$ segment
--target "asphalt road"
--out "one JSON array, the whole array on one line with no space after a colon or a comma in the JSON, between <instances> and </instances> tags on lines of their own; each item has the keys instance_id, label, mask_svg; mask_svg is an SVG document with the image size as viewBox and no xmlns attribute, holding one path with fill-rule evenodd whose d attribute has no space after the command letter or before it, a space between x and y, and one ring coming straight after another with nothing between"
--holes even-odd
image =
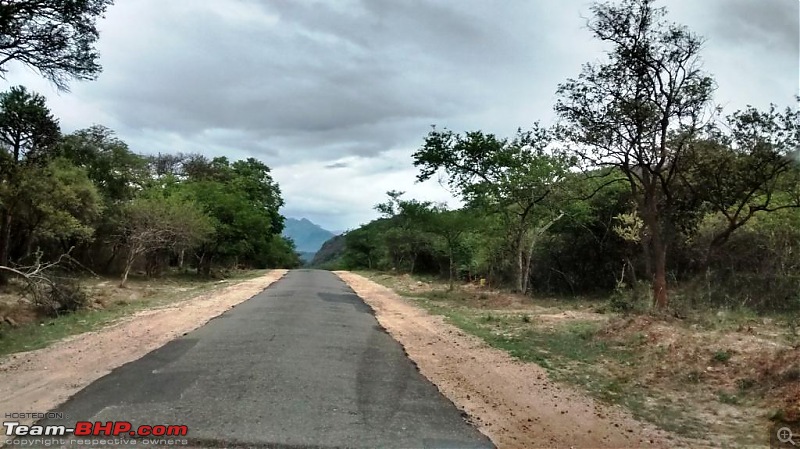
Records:
<instances>
[{"instance_id":1,"label":"asphalt road","mask_svg":"<svg viewBox=\"0 0 800 449\"><path fill-rule=\"evenodd\" d=\"M420 374L398 343L382 330L366 304L334 274L324 271L294 270L260 294L188 334L134 362L122 366L84 389L57 410L66 414L68 423L78 420L100 421L127 420L136 425L183 424L189 427L189 437L193 444L215 447L283 447L492 448L492 443L464 420L460 411Z\"/></svg>"}]
</instances>

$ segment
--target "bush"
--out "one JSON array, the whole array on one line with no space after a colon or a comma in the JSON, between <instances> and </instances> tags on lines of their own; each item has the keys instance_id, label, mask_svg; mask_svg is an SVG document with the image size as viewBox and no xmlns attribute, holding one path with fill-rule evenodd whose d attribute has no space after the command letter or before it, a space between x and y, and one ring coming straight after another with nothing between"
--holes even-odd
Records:
<instances>
[{"instance_id":1,"label":"bush","mask_svg":"<svg viewBox=\"0 0 800 449\"><path fill-rule=\"evenodd\" d=\"M641 312L647 310L651 301L650 288L648 283L641 281L632 288L618 287L612 294L609 300L608 306L611 311L624 313Z\"/></svg>"},{"instance_id":2,"label":"bush","mask_svg":"<svg viewBox=\"0 0 800 449\"><path fill-rule=\"evenodd\" d=\"M78 311L86 308L89 304L89 299L84 289L75 280L56 280L46 286L39 288L34 297L34 304L38 312L46 316L53 317Z\"/></svg>"},{"instance_id":3,"label":"bush","mask_svg":"<svg viewBox=\"0 0 800 449\"><path fill-rule=\"evenodd\" d=\"M732 356L731 352L730 352L726 350L719 350L714 353L712 357L713 361L722 363L726 363L729 361Z\"/></svg>"}]
</instances>

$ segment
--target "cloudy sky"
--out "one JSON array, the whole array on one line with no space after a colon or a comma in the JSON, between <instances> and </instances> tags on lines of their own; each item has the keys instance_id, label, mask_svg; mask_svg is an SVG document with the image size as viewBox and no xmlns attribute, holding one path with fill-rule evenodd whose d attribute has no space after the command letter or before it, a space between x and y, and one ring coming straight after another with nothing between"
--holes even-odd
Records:
<instances>
[{"instance_id":1,"label":"cloudy sky","mask_svg":"<svg viewBox=\"0 0 800 449\"><path fill-rule=\"evenodd\" d=\"M538 120L552 124L555 89L560 82L579 73L581 64L603 56L585 26L590 1L578 0L118 0L101 23L99 48L104 71L95 82L73 83L71 93L60 93L27 68L14 66L4 84L23 84L45 95L66 132L100 123L114 129L137 153L196 152L235 159L255 157L270 165L286 199L285 216L308 218L331 230L350 229L377 216L371 207L384 199L386 190L403 190L415 198L448 201L449 193L434 181L417 185L410 155L420 144L432 123L459 131L477 129L507 135ZM800 80L800 2L793 0L662 0L660 4L669 8L671 19L685 24L708 39L703 59L718 83L717 102L732 110L746 105L793 104Z\"/></svg>"}]
</instances>

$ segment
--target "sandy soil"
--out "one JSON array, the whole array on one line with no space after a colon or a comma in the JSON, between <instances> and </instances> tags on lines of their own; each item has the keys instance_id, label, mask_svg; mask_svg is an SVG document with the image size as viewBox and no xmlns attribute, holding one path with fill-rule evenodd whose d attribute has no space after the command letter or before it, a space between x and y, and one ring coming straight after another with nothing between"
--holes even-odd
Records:
<instances>
[{"instance_id":1,"label":"sandy soil","mask_svg":"<svg viewBox=\"0 0 800 449\"><path fill-rule=\"evenodd\" d=\"M533 448L540 447L595 448L674 447L685 445L680 440L650 425L637 421L622 409L599 403L576 390L552 382L544 369L534 364L519 362L504 352L490 347L481 340L445 322L442 317L431 315L389 289L361 276L347 272L336 272L338 276L372 307L380 324L403 345L410 358L416 362L421 372L436 385L442 393L468 414L472 422L500 448Z\"/></svg>"},{"instance_id":2,"label":"sandy soil","mask_svg":"<svg viewBox=\"0 0 800 449\"><path fill-rule=\"evenodd\" d=\"M107 374L115 368L139 358L180 336L201 326L208 321L260 292L285 274L286 270L274 270L263 276L236 284L164 307L139 312L99 331L86 333L74 336L39 350L9 355L0 362L0 417L9 412L22 413L41 413L49 411L97 379ZM34 419L22 420L23 423L31 423Z\"/></svg>"}]
</instances>

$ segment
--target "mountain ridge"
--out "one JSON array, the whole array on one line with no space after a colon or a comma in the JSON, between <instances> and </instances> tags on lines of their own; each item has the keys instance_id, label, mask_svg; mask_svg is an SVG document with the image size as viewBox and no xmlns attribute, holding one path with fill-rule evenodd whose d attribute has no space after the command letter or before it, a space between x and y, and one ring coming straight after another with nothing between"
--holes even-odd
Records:
<instances>
[{"instance_id":1,"label":"mountain ridge","mask_svg":"<svg viewBox=\"0 0 800 449\"><path fill-rule=\"evenodd\" d=\"M336 236L334 233L325 229L306 218L291 218L287 217L284 222L284 230L282 235L293 240L297 251L301 254L304 260L310 261L325 242Z\"/></svg>"}]
</instances>

